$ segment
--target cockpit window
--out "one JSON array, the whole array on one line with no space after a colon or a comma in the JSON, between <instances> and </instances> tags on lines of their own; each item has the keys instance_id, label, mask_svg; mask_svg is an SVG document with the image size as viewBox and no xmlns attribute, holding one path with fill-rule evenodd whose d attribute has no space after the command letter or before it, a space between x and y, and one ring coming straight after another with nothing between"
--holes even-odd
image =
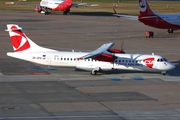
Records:
<instances>
[{"instance_id":1,"label":"cockpit window","mask_svg":"<svg viewBox=\"0 0 180 120\"><path fill-rule=\"evenodd\" d=\"M164 60L162 61L167 61L167 59L165 58L161 58Z\"/></svg>"},{"instance_id":2,"label":"cockpit window","mask_svg":"<svg viewBox=\"0 0 180 120\"><path fill-rule=\"evenodd\" d=\"M168 60L164 58L160 58L156 60L158 61L156 62L161 62L166 61Z\"/></svg>"}]
</instances>

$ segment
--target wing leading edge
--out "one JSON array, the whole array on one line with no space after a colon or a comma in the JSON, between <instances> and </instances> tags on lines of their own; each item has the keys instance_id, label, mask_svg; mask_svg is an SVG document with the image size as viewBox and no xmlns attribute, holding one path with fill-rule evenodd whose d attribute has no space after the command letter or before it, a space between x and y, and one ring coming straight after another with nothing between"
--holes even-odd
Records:
<instances>
[{"instance_id":1,"label":"wing leading edge","mask_svg":"<svg viewBox=\"0 0 180 120\"><path fill-rule=\"evenodd\" d=\"M106 53L107 54L112 54L107 51L107 50L113 46L115 44L113 43L106 43L102 45L102 46L95 50L84 56L83 56L80 58L78 59L83 59L94 58L102 54Z\"/></svg>"}]
</instances>

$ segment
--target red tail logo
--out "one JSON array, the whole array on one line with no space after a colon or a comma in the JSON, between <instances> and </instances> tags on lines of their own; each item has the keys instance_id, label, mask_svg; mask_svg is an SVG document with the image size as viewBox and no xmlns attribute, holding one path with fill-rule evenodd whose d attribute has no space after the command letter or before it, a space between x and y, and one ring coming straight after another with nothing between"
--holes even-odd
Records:
<instances>
[{"instance_id":1,"label":"red tail logo","mask_svg":"<svg viewBox=\"0 0 180 120\"><path fill-rule=\"evenodd\" d=\"M146 1L144 0L139 0L139 4L140 10L141 12L145 12L147 8Z\"/></svg>"},{"instance_id":2,"label":"red tail logo","mask_svg":"<svg viewBox=\"0 0 180 120\"><path fill-rule=\"evenodd\" d=\"M11 29L11 30L17 34L19 35L14 35L10 36L10 38L12 42L13 47L15 52L22 51L27 49L31 46L30 45L26 36L21 30L17 30L16 26L12 26Z\"/></svg>"},{"instance_id":3,"label":"red tail logo","mask_svg":"<svg viewBox=\"0 0 180 120\"><path fill-rule=\"evenodd\" d=\"M154 58L153 57L151 58L147 58L142 61L146 64L147 67L152 68L154 63Z\"/></svg>"},{"instance_id":4,"label":"red tail logo","mask_svg":"<svg viewBox=\"0 0 180 120\"><path fill-rule=\"evenodd\" d=\"M154 13L150 8L146 0L139 0L139 5L140 15L141 17L146 16L151 16L156 15Z\"/></svg>"}]
</instances>

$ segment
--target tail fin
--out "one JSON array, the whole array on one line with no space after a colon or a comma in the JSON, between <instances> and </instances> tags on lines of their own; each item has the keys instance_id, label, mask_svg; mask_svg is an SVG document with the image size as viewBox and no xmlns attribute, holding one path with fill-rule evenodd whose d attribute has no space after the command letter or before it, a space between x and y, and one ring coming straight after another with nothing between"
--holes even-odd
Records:
<instances>
[{"instance_id":1,"label":"tail fin","mask_svg":"<svg viewBox=\"0 0 180 120\"><path fill-rule=\"evenodd\" d=\"M26 36L23 32L21 27L17 25L13 24L7 24L7 30L5 31L8 31L10 36L10 40L11 40L14 51L14 52L27 51L29 52L34 51L38 51L51 50L46 48L41 47L36 44Z\"/></svg>"},{"instance_id":2,"label":"tail fin","mask_svg":"<svg viewBox=\"0 0 180 120\"><path fill-rule=\"evenodd\" d=\"M156 15L154 13L149 6L147 0L139 0L139 4L140 16L144 17L145 16L151 16Z\"/></svg>"}]
</instances>

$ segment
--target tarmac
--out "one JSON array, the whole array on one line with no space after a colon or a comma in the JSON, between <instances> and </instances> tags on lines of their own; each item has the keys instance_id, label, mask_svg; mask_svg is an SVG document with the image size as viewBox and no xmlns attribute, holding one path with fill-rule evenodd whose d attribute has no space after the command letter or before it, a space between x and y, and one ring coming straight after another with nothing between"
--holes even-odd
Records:
<instances>
[{"instance_id":1,"label":"tarmac","mask_svg":"<svg viewBox=\"0 0 180 120\"><path fill-rule=\"evenodd\" d=\"M119 19L114 16L82 14L72 14L65 16L59 13L48 15L39 14L34 12L18 11L10 11L0 10L0 69L0 120L45 120L52 120L56 119L67 120L180 120L180 65L180 30L176 31L172 34L167 34L166 30L158 29L146 26L138 21L134 21ZM8 32L3 31L6 29L6 24L17 24L21 26L28 37L41 46L58 50L77 51L90 51L95 49L107 42L115 42L115 48L120 49L123 41L124 43L123 49L126 53L155 54L162 55L177 66L175 69L167 72L166 76L161 75L161 73L155 72L118 71L114 71L102 73L98 73L98 75L90 75L90 72L77 70L74 68L69 68L42 66L13 58L8 57L5 53L13 51ZM145 31L154 31L154 38L145 38Z\"/></svg>"}]
</instances>

